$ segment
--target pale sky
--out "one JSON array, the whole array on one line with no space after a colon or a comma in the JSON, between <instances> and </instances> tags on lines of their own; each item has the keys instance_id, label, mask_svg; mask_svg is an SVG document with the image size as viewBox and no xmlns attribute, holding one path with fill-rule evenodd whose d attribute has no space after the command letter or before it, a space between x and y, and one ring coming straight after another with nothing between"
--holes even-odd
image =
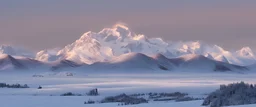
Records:
<instances>
[{"instance_id":1,"label":"pale sky","mask_svg":"<svg viewBox=\"0 0 256 107\"><path fill-rule=\"evenodd\" d=\"M118 22L126 23L136 34L143 34L149 37L160 37L166 40L175 41L194 41L199 40L211 44L216 44L221 46L228 50L232 50L239 49L244 46L249 46L256 51L256 0L125 0L44 0L2 0L0 3L0 44L10 44L23 46L34 50L38 50L57 47L62 47L73 42L77 39L84 33L88 31L93 31L97 32L105 27L109 27Z\"/></svg>"}]
</instances>

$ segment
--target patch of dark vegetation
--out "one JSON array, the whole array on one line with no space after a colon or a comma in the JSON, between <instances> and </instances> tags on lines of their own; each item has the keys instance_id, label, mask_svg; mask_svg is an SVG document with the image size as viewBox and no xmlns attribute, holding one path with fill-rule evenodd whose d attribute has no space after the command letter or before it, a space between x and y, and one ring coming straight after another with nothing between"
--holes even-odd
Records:
<instances>
[{"instance_id":1,"label":"patch of dark vegetation","mask_svg":"<svg viewBox=\"0 0 256 107\"><path fill-rule=\"evenodd\" d=\"M172 93L151 93L143 94L145 93L141 94L133 94L129 96L136 96L134 97L143 96L148 96L148 99L154 101L174 101L178 102L185 101L200 100L204 99L202 98L197 98L189 97L187 93L176 92Z\"/></svg>"},{"instance_id":2,"label":"patch of dark vegetation","mask_svg":"<svg viewBox=\"0 0 256 107\"><path fill-rule=\"evenodd\" d=\"M158 98L156 99L152 100L154 101L171 101L176 99L174 98Z\"/></svg>"},{"instance_id":3,"label":"patch of dark vegetation","mask_svg":"<svg viewBox=\"0 0 256 107\"><path fill-rule=\"evenodd\" d=\"M89 101L85 101L84 104L95 104L96 102L92 100L87 100Z\"/></svg>"},{"instance_id":4,"label":"patch of dark vegetation","mask_svg":"<svg viewBox=\"0 0 256 107\"><path fill-rule=\"evenodd\" d=\"M96 88L91 90L86 94L89 96L98 96L99 94L98 89Z\"/></svg>"},{"instance_id":5,"label":"patch of dark vegetation","mask_svg":"<svg viewBox=\"0 0 256 107\"><path fill-rule=\"evenodd\" d=\"M112 103L117 102L122 104L118 104L121 105L131 105L144 103L148 103L148 101L146 99L142 98L140 98L129 96L125 94L122 94L120 95L107 97L102 100L101 103Z\"/></svg>"},{"instance_id":6,"label":"patch of dark vegetation","mask_svg":"<svg viewBox=\"0 0 256 107\"><path fill-rule=\"evenodd\" d=\"M204 101L202 105L204 106L217 107L227 106L236 105L252 104L256 104L256 85L251 84L247 84L243 82L239 82L241 83L236 83L225 85L221 85L219 89L214 92L211 93Z\"/></svg>"},{"instance_id":7,"label":"patch of dark vegetation","mask_svg":"<svg viewBox=\"0 0 256 107\"><path fill-rule=\"evenodd\" d=\"M189 97L187 93L173 92L175 93L140 93L128 95L124 94L122 94L115 96L111 96L107 97L100 101L96 101L90 100L84 102L84 104L104 103L120 103L118 104L119 106L124 105L132 105L144 103L148 103L149 99L151 101L174 101L178 102L187 101L197 100L201 100L204 98L197 98ZM94 89L90 91L92 92L96 92L96 89Z\"/></svg>"},{"instance_id":8,"label":"patch of dark vegetation","mask_svg":"<svg viewBox=\"0 0 256 107\"><path fill-rule=\"evenodd\" d=\"M173 92L175 93L149 93L148 96L149 94L149 99L152 99L154 101L174 101L178 102L185 101L200 100L203 98L197 98L189 97L187 93Z\"/></svg>"},{"instance_id":9,"label":"patch of dark vegetation","mask_svg":"<svg viewBox=\"0 0 256 107\"><path fill-rule=\"evenodd\" d=\"M65 73L67 77L68 76L74 76L74 74L72 73Z\"/></svg>"},{"instance_id":10,"label":"patch of dark vegetation","mask_svg":"<svg viewBox=\"0 0 256 107\"><path fill-rule=\"evenodd\" d=\"M80 94L69 92L64 93L59 96L86 96L84 95L91 96L98 96L99 95L98 90L97 88L95 89L90 90L88 93L81 95L83 94ZM42 89L41 85L40 87L39 85L38 89Z\"/></svg>"},{"instance_id":11,"label":"patch of dark vegetation","mask_svg":"<svg viewBox=\"0 0 256 107\"><path fill-rule=\"evenodd\" d=\"M147 94L142 93L138 93L136 94L132 94L129 96L137 97L141 96L145 96Z\"/></svg>"},{"instance_id":12,"label":"patch of dark vegetation","mask_svg":"<svg viewBox=\"0 0 256 107\"><path fill-rule=\"evenodd\" d=\"M42 89L42 86L39 86L38 89Z\"/></svg>"},{"instance_id":13,"label":"patch of dark vegetation","mask_svg":"<svg viewBox=\"0 0 256 107\"><path fill-rule=\"evenodd\" d=\"M67 93L62 94L59 96L83 96L80 94L76 94L71 92L67 92Z\"/></svg>"},{"instance_id":14,"label":"patch of dark vegetation","mask_svg":"<svg viewBox=\"0 0 256 107\"><path fill-rule=\"evenodd\" d=\"M175 99L176 102L191 101L198 100L203 100L203 98L199 98L187 97L183 97Z\"/></svg>"},{"instance_id":15,"label":"patch of dark vegetation","mask_svg":"<svg viewBox=\"0 0 256 107\"><path fill-rule=\"evenodd\" d=\"M165 97L175 97L179 98L189 95L186 93L175 92L173 93L150 93L148 94L150 99L160 98Z\"/></svg>"},{"instance_id":16,"label":"patch of dark vegetation","mask_svg":"<svg viewBox=\"0 0 256 107\"><path fill-rule=\"evenodd\" d=\"M22 85L17 83L18 84L12 84L0 83L0 88L28 88L30 87L26 84Z\"/></svg>"}]
</instances>

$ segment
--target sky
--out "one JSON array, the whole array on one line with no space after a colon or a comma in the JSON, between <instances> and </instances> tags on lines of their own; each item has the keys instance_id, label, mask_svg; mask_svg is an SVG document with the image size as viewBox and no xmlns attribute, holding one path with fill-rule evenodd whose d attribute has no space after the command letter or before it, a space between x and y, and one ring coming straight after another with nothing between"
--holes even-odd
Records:
<instances>
[{"instance_id":1,"label":"sky","mask_svg":"<svg viewBox=\"0 0 256 107\"><path fill-rule=\"evenodd\" d=\"M2 0L0 3L0 44L6 44L23 46L33 50L39 50L57 47L63 47L79 38L82 34L88 31L92 31L97 32L106 27L110 27L117 23L126 23L132 31L138 34L143 34L149 37L159 37L169 41L195 41L199 40L211 44L216 44L223 47L228 50L237 50L247 45L256 51L256 0L125 0L44 0Z\"/></svg>"}]
</instances>

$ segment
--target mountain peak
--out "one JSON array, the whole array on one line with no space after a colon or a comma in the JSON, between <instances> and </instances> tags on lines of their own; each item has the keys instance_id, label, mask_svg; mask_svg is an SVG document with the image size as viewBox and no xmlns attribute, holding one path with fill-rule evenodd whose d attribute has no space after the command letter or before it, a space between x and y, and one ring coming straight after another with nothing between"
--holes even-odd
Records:
<instances>
[{"instance_id":1,"label":"mountain peak","mask_svg":"<svg viewBox=\"0 0 256 107\"><path fill-rule=\"evenodd\" d=\"M215 60L222 62L229 63L230 63L228 59L223 55L220 55L216 57Z\"/></svg>"},{"instance_id":2,"label":"mountain peak","mask_svg":"<svg viewBox=\"0 0 256 107\"><path fill-rule=\"evenodd\" d=\"M104 41L106 42L119 40L123 41L123 40L128 38L129 39L130 39L135 36L137 36L131 31L130 30L126 25L122 24L117 24L111 27L102 29L101 31L97 33L95 32L90 31L83 34L78 40L81 41L85 42L90 39L94 39L100 41Z\"/></svg>"},{"instance_id":3,"label":"mountain peak","mask_svg":"<svg viewBox=\"0 0 256 107\"><path fill-rule=\"evenodd\" d=\"M144 35L137 35L133 37L133 40L147 40L147 37Z\"/></svg>"},{"instance_id":4,"label":"mountain peak","mask_svg":"<svg viewBox=\"0 0 256 107\"><path fill-rule=\"evenodd\" d=\"M251 48L249 47L244 47L240 50L242 51L247 52L252 52Z\"/></svg>"},{"instance_id":5,"label":"mountain peak","mask_svg":"<svg viewBox=\"0 0 256 107\"><path fill-rule=\"evenodd\" d=\"M12 58L12 56L7 54L1 54L0 57L0 59L3 59Z\"/></svg>"},{"instance_id":6,"label":"mountain peak","mask_svg":"<svg viewBox=\"0 0 256 107\"><path fill-rule=\"evenodd\" d=\"M246 57L254 57L254 54L250 47L244 47L236 52L239 56Z\"/></svg>"},{"instance_id":7,"label":"mountain peak","mask_svg":"<svg viewBox=\"0 0 256 107\"><path fill-rule=\"evenodd\" d=\"M128 26L124 25L126 24L117 23L119 24L115 24L113 27L114 29L119 30L129 30Z\"/></svg>"},{"instance_id":8,"label":"mountain peak","mask_svg":"<svg viewBox=\"0 0 256 107\"><path fill-rule=\"evenodd\" d=\"M123 39L129 37L127 38L135 36L133 35L132 34L132 33L128 27L123 24L115 24L117 25L113 25L115 26L111 29L115 31L118 36L118 37Z\"/></svg>"},{"instance_id":9,"label":"mountain peak","mask_svg":"<svg viewBox=\"0 0 256 107\"><path fill-rule=\"evenodd\" d=\"M159 53L157 54L152 56L152 58L156 59L160 59L167 58L165 56Z\"/></svg>"},{"instance_id":10,"label":"mountain peak","mask_svg":"<svg viewBox=\"0 0 256 107\"><path fill-rule=\"evenodd\" d=\"M209 53L208 53L204 55L206 57L213 60L215 58Z\"/></svg>"},{"instance_id":11,"label":"mountain peak","mask_svg":"<svg viewBox=\"0 0 256 107\"><path fill-rule=\"evenodd\" d=\"M3 54L16 54L15 51L15 49L10 45L1 45L0 48L0 53Z\"/></svg>"},{"instance_id":12,"label":"mountain peak","mask_svg":"<svg viewBox=\"0 0 256 107\"><path fill-rule=\"evenodd\" d=\"M196 54L188 54L181 57L181 58L186 61L200 59L207 59L205 56Z\"/></svg>"},{"instance_id":13,"label":"mountain peak","mask_svg":"<svg viewBox=\"0 0 256 107\"><path fill-rule=\"evenodd\" d=\"M21 56L25 57L34 58L35 57L35 53L27 50L27 49L21 47L17 47L9 45L1 45L0 48L0 54L8 54L14 56Z\"/></svg>"}]
</instances>

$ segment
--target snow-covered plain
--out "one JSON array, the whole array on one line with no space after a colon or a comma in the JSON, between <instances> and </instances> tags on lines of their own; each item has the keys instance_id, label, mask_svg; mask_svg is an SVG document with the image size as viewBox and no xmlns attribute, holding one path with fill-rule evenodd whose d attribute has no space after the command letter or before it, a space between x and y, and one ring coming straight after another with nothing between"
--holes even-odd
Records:
<instances>
[{"instance_id":1,"label":"snow-covered plain","mask_svg":"<svg viewBox=\"0 0 256 107\"><path fill-rule=\"evenodd\" d=\"M124 93L129 94L141 93L158 92L183 92L187 93L191 96L196 97L204 97L206 94L215 90L219 87L220 84L226 84L230 83L243 81L249 83L256 83L255 77L256 73L252 73L252 71L243 74L239 73L225 72L227 73L219 72L203 73L175 71L171 72L158 72L144 73L146 72L138 73L118 73L98 72L100 73L67 71L57 72L50 71L50 72L25 71L21 72L16 71L12 71L8 72L6 71L4 72L0 72L0 82L4 82L10 84L20 83L21 84L27 84L31 87L27 89L20 89L0 88L0 102L10 102L0 106L3 107L14 107L22 105L22 107L69 107L73 106L80 107L85 106L84 104L83 103L89 99L95 100L99 100L107 96L111 96L120 94ZM202 100L197 101L181 102L150 102L149 104L131 105L131 107L151 107L158 106L165 107L169 106L182 107L198 107L202 104ZM101 95L96 97L83 96L79 96L65 97L59 95L64 93L69 92L85 95L89 90L97 87ZM87 105L86 106L105 107L107 106L112 107L117 106L117 104L113 103L111 104L101 104ZM255 107L252 104L247 106L240 106L243 107ZM44 88L40 90L37 89L39 85ZM36 75L44 76L42 77L32 77ZM67 76L70 72L74 76Z\"/></svg>"},{"instance_id":2,"label":"snow-covered plain","mask_svg":"<svg viewBox=\"0 0 256 107\"><path fill-rule=\"evenodd\" d=\"M69 97L51 96L52 97L44 96L3 96L5 97L1 96L0 97L1 102L7 102L2 104L1 103L1 107L18 107L16 106L23 107L86 107L121 107L117 105L119 104L114 103L98 104L85 105L84 106L83 101L88 98L84 97L77 97L79 96L73 97ZM176 102L154 102L145 104L133 105L128 105L123 107L157 107L155 106L162 107L204 107L199 105L201 105L203 101L202 100L198 100L199 101ZM254 104L250 105L232 106L229 107L255 107L256 105ZM12 101L16 101L14 102L12 104Z\"/></svg>"}]
</instances>

